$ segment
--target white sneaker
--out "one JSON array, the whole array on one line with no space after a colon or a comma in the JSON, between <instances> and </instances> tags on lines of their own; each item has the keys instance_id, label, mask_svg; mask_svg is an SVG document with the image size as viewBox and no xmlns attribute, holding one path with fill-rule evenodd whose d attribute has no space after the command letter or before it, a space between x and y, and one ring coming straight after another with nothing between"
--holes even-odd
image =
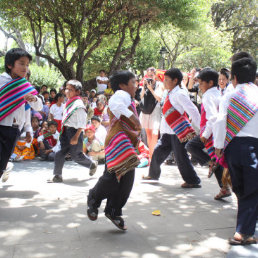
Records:
<instances>
[{"instance_id":1,"label":"white sneaker","mask_svg":"<svg viewBox=\"0 0 258 258\"><path fill-rule=\"evenodd\" d=\"M2 182L6 182L8 180L10 171L13 169L13 163L9 162L8 161L7 167L4 171L2 175Z\"/></svg>"},{"instance_id":2,"label":"white sneaker","mask_svg":"<svg viewBox=\"0 0 258 258\"><path fill-rule=\"evenodd\" d=\"M96 173L97 168L98 164L98 161L92 161L92 164L90 168L89 175L92 176Z\"/></svg>"}]
</instances>

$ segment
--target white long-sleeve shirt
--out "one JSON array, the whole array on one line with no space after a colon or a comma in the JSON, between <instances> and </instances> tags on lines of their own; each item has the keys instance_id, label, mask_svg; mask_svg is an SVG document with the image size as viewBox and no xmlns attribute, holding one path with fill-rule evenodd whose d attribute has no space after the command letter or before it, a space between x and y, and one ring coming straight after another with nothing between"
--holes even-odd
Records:
<instances>
[{"instance_id":1,"label":"white long-sleeve shirt","mask_svg":"<svg viewBox=\"0 0 258 258\"><path fill-rule=\"evenodd\" d=\"M85 129L86 128L87 120L87 114L85 109L83 108L78 108L78 109L74 111L74 112L71 116L64 124L64 126L72 127L76 129L83 128L81 129Z\"/></svg>"},{"instance_id":2,"label":"white long-sleeve shirt","mask_svg":"<svg viewBox=\"0 0 258 258\"><path fill-rule=\"evenodd\" d=\"M18 125L20 131L24 127L25 132L32 132L31 121L31 113L30 109L29 109L25 111L25 104L23 104L13 112L2 120L1 122L0 120L0 125L5 126L12 126L14 123ZM14 79L11 76L5 72L0 76L0 92L2 87L2 86ZM42 101L36 96L34 97L38 98L36 102L28 102L29 104L34 110L38 111L42 110L43 106Z\"/></svg>"},{"instance_id":3,"label":"white long-sleeve shirt","mask_svg":"<svg viewBox=\"0 0 258 258\"><path fill-rule=\"evenodd\" d=\"M192 123L195 128L200 128L200 116L199 112L197 108L190 99L190 98L186 90L183 89L178 86L175 87L175 88L168 93L169 99L172 105L179 113L183 115L184 112L186 112L192 120ZM167 123L163 115L162 117L160 131L161 134L175 134L173 130L171 128Z\"/></svg>"},{"instance_id":4,"label":"white long-sleeve shirt","mask_svg":"<svg viewBox=\"0 0 258 258\"><path fill-rule=\"evenodd\" d=\"M209 89L203 94L202 102L204 109L206 113L206 118L207 120L204 132L201 135L207 139L211 136L213 132L212 131L218 115L220 101L221 99L221 95L219 91L216 87L213 87Z\"/></svg>"},{"instance_id":5,"label":"white long-sleeve shirt","mask_svg":"<svg viewBox=\"0 0 258 258\"><path fill-rule=\"evenodd\" d=\"M110 110L118 120L122 114L128 118L132 116L133 114L133 112L127 108L131 105L132 101L130 94L128 92L121 90L119 90L115 92L110 99L108 105Z\"/></svg>"},{"instance_id":6,"label":"white long-sleeve shirt","mask_svg":"<svg viewBox=\"0 0 258 258\"><path fill-rule=\"evenodd\" d=\"M226 129L227 115L228 107L230 103L230 99L234 96L235 92L239 90L247 84L238 84L235 89L234 91L230 91L228 94L224 95L220 103L218 116L214 126L213 134L214 138L214 147L218 149L223 149L224 147L225 140L226 134ZM237 133L236 137L251 137L258 138L258 112L256 112L256 113L250 121L248 121L246 125ZM247 97L249 100L258 104L258 87L255 88L255 93L249 94Z\"/></svg>"}]
</instances>

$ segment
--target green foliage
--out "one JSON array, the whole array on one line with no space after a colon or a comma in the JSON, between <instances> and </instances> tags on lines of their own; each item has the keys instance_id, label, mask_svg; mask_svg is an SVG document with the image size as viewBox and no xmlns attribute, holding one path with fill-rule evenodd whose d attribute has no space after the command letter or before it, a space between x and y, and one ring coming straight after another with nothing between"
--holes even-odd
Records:
<instances>
[{"instance_id":1,"label":"green foliage","mask_svg":"<svg viewBox=\"0 0 258 258\"><path fill-rule=\"evenodd\" d=\"M257 0L219 0L212 4L211 10L212 18L216 27L223 32L231 32L233 36L232 47L233 52L246 51L250 53L254 58L258 59L258 54L257 49L258 45L257 40L258 31L257 14L258 9L257 6Z\"/></svg>"},{"instance_id":2,"label":"green foliage","mask_svg":"<svg viewBox=\"0 0 258 258\"><path fill-rule=\"evenodd\" d=\"M157 33L155 31L151 30L146 30L142 32L142 34L141 41L136 50L136 53L132 61L131 67L142 75L143 75L144 70L145 70L149 67L158 67L158 63L160 59L160 55L159 52L161 45L157 37L158 37Z\"/></svg>"},{"instance_id":3,"label":"green foliage","mask_svg":"<svg viewBox=\"0 0 258 258\"><path fill-rule=\"evenodd\" d=\"M30 67L31 74L30 81L32 85L37 86L41 86L44 84L48 86L50 88L56 88L61 87L65 79L64 78L55 68L52 68L52 69L48 66L38 66L35 64L31 64Z\"/></svg>"},{"instance_id":4,"label":"green foliage","mask_svg":"<svg viewBox=\"0 0 258 258\"><path fill-rule=\"evenodd\" d=\"M0 74L1 74L5 71L4 62L4 56L3 56L1 57L0 58Z\"/></svg>"}]
</instances>

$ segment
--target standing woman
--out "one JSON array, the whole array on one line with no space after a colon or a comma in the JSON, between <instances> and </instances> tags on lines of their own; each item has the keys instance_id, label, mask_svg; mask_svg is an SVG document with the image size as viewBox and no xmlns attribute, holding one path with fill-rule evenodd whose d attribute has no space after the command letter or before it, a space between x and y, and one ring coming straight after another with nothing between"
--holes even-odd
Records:
<instances>
[{"instance_id":1,"label":"standing woman","mask_svg":"<svg viewBox=\"0 0 258 258\"><path fill-rule=\"evenodd\" d=\"M144 107L146 107L147 101L148 103L148 98L153 100L155 106L151 113L145 112L143 108L140 117L140 121L142 126L146 131L147 137L147 141L150 153L150 159L151 159L154 149L157 143L159 134L161 118L161 111L160 102L163 94L164 88L163 83L156 80L156 72L155 68L147 68L147 77L145 78L140 97Z\"/></svg>"},{"instance_id":2,"label":"standing woman","mask_svg":"<svg viewBox=\"0 0 258 258\"><path fill-rule=\"evenodd\" d=\"M64 95L61 93L57 93L55 97L55 104L52 105L50 109L49 117L51 121L53 121L57 122L58 126L57 129L59 133L61 130L61 126L63 114L64 109L65 105L63 102L64 102Z\"/></svg>"},{"instance_id":3,"label":"standing woman","mask_svg":"<svg viewBox=\"0 0 258 258\"><path fill-rule=\"evenodd\" d=\"M228 69L224 68L223 68L220 70L218 82L219 86L218 88L222 96L227 92L232 90L233 89L234 89L232 85L231 83L230 85L230 71Z\"/></svg>"}]
</instances>

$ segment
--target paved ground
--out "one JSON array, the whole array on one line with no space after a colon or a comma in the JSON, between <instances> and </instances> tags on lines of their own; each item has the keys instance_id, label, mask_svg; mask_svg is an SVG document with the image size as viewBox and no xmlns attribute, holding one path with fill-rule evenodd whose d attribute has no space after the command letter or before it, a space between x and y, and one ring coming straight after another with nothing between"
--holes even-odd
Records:
<instances>
[{"instance_id":1,"label":"paved ground","mask_svg":"<svg viewBox=\"0 0 258 258\"><path fill-rule=\"evenodd\" d=\"M141 175L147 172L147 169L137 169L135 184L130 198L124 212L128 228L126 233L116 229L113 224L104 217L102 212L96 222L90 222L86 216L86 195L103 171L103 166L99 167L95 177L88 177L88 171L72 162L66 162L64 173L65 184L47 184L46 180L52 176L53 163L34 161L25 161L21 163L16 163L10 178L5 184L0 185L0 257L9 258L26 257L30 258L39 257L81 258L126 257L143 258L174 257L186 258L191 257L258 257L258 245L246 248L237 247L230 249L227 243L227 238L233 235L236 217L236 201L234 197L224 201L214 201L213 196L219 191L214 177L208 180L206 170L197 166L198 173L202 179L202 189L185 190L180 188L181 181L177 168L173 166L162 166L162 179L157 183L141 183ZM161 216L153 216L151 212L157 209L161 210ZM100 211L104 211L103 204Z\"/></svg>"}]
</instances>

